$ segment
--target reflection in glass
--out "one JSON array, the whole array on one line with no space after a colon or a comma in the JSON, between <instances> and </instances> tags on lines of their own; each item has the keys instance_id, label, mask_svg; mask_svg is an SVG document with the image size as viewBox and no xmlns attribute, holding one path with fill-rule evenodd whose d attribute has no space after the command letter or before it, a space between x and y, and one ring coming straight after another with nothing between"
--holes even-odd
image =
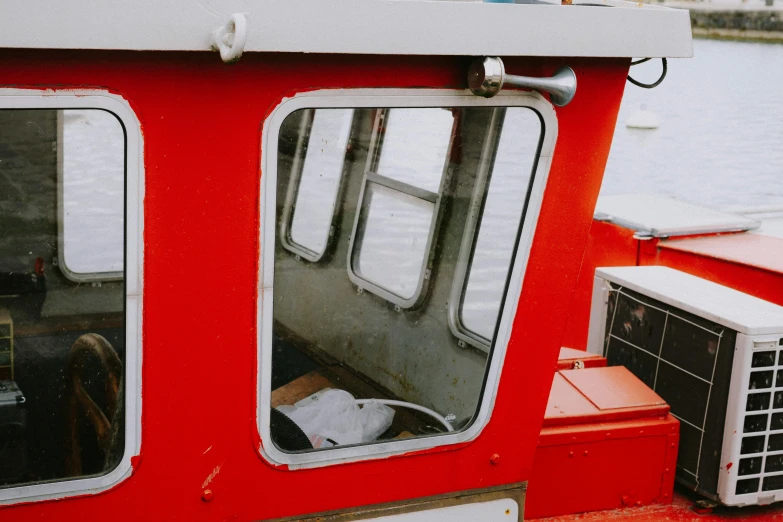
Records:
<instances>
[{"instance_id":1,"label":"reflection in glass","mask_svg":"<svg viewBox=\"0 0 783 522\"><path fill-rule=\"evenodd\" d=\"M428 235L435 207L432 203L378 184L369 182L364 196L361 221L360 238L354 248L357 261L354 267L362 278L374 283L404 299L410 299L415 295L424 265Z\"/></svg>"},{"instance_id":2,"label":"reflection in glass","mask_svg":"<svg viewBox=\"0 0 783 522\"><path fill-rule=\"evenodd\" d=\"M451 110L424 108L409 109L395 108L386 111L383 137L377 171L381 175L433 192L437 193L447 157L454 120Z\"/></svg>"},{"instance_id":3,"label":"reflection in glass","mask_svg":"<svg viewBox=\"0 0 783 522\"><path fill-rule=\"evenodd\" d=\"M62 223L64 240L61 261L71 274L94 274L118 272L123 271L124 154L125 145L122 126L117 118L107 111L95 110L69 110L60 112L61 136L59 147L62 153Z\"/></svg>"},{"instance_id":4,"label":"reflection in glass","mask_svg":"<svg viewBox=\"0 0 783 522\"><path fill-rule=\"evenodd\" d=\"M530 184L542 128L536 113L528 108L509 109L499 138L499 111L492 107L449 108L371 108L354 110L350 154L344 155L339 199L326 189L297 202L297 211L333 224L335 231L330 247L335 254L317 263L302 263L283 242L280 228L275 231L271 388L261 392L270 394L270 437L279 450L291 453L435 435L468 428L475 418L487 369L488 353L468 347L450 329L451 289L459 278L458 304L465 302L468 327L492 337L521 225L521 211ZM284 226L284 210L279 200L285 197L297 172L295 148L307 126L300 124L303 110L292 113L280 128L277 170L278 227ZM486 205L475 204L474 193L483 201L485 180L494 159ZM478 227L475 241L471 240L463 257L461 248L467 230ZM331 162L314 156L321 167L337 172L338 152ZM416 407L362 402L368 399L405 401ZM469 273L458 260L473 256ZM309 225L324 231L324 223Z\"/></svg>"},{"instance_id":5,"label":"reflection in glass","mask_svg":"<svg viewBox=\"0 0 783 522\"><path fill-rule=\"evenodd\" d=\"M312 111L312 119L306 151L296 193L290 235L293 242L320 256L326 248L343 171L343 163L348 143L354 109L317 109Z\"/></svg>"},{"instance_id":6,"label":"reflection in glass","mask_svg":"<svg viewBox=\"0 0 783 522\"><path fill-rule=\"evenodd\" d=\"M100 110L5 110L0 110L0 488L105 474L116 467L124 450L123 364L125 352L124 280L94 286L78 284L67 275L67 270L88 273L112 270L122 275L124 263L125 135L115 116ZM63 252L58 252L58 230L62 232ZM49 262L58 258L66 260L68 267ZM58 208L58 193L65 205Z\"/></svg>"},{"instance_id":7,"label":"reflection in glass","mask_svg":"<svg viewBox=\"0 0 783 522\"><path fill-rule=\"evenodd\" d=\"M541 126L538 116L528 108L508 108L504 118L476 240L462 302L461 319L464 327L488 340L492 339L498 318L502 299L519 229L529 183L537 155Z\"/></svg>"}]
</instances>

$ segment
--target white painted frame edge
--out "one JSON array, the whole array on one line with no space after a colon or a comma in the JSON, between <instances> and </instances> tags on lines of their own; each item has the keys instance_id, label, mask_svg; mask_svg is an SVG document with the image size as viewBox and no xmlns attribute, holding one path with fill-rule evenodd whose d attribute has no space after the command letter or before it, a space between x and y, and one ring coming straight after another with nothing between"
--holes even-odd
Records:
<instances>
[{"instance_id":1,"label":"white painted frame edge","mask_svg":"<svg viewBox=\"0 0 783 522\"><path fill-rule=\"evenodd\" d=\"M602 0L602 6L578 5L589 0L578 0L572 5L525 5L451 1L343 0L316 2L309 0L228 0L206 4L189 0L117 0L113 2L29 0L23 2L4 1L0 28L0 47L19 48L191 51L209 51L213 45L213 32L226 24L233 14L242 13L247 20L246 52L285 52L405 55L643 57L693 57L691 26L688 11L617 0ZM292 31L292 21L296 21L296 30Z\"/></svg>"},{"instance_id":2,"label":"white painted frame edge","mask_svg":"<svg viewBox=\"0 0 783 522\"><path fill-rule=\"evenodd\" d=\"M80 89L10 89L0 88L0 109L43 109L96 108L108 110L118 117L126 129L127 164L126 169L126 234L125 243L126 305L125 408L125 450L119 465L109 473L98 477L65 480L0 489L0 504L23 503L100 493L112 488L129 477L133 470L130 458L139 455L141 444L141 425L142 397L141 380L142 356L143 219L144 181L143 144L139 121L127 101L122 97L102 90Z\"/></svg>"},{"instance_id":3,"label":"white painted frame edge","mask_svg":"<svg viewBox=\"0 0 783 522\"><path fill-rule=\"evenodd\" d=\"M611 289L610 283L606 280L598 276L594 275L593 284L586 351L604 357L605 345L606 326L609 294Z\"/></svg>"},{"instance_id":4,"label":"white painted frame edge","mask_svg":"<svg viewBox=\"0 0 783 522\"><path fill-rule=\"evenodd\" d=\"M557 119L553 106L536 92L505 92L489 99L475 96L467 90L421 89L356 89L352 90L322 90L298 94L281 102L263 124L260 196L260 242L257 335L258 364L257 371L257 427L261 442L257 449L262 457L273 465L288 465L289 469L308 468L380 458L470 441L477 437L489 421L497 393L501 371L512 330L512 325L522 293L522 285L539 216L558 130ZM446 107L469 106L473 107L526 106L537 110L544 122L544 134L526 219L521 232L517 255L511 272L506 300L501 315L496 344L487 372L486 383L475 422L465 431L435 436L384 442L296 454L282 452L271 442L269 413L271 401L274 257L276 230L277 143L281 124L288 115L299 109L315 107L346 108L399 107Z\"/></svg>"}]
</instances>

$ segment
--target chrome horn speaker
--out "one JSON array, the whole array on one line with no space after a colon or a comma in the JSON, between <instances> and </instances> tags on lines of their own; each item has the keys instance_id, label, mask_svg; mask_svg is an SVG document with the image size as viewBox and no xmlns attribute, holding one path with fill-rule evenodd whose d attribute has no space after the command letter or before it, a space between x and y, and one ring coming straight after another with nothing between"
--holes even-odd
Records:
<instances>
[{"instance_id":1,"label":"chrome horn speaker","mask_svg":"<svg viewBox=\"0 0 783 522\"><path fill-rule=\"evenodd\" d=\"M538 78L506 74L502 59L495 57L486 57L475 60L471 65L468 72L468 84L471 91L476 95L490 98L499 92L504 84L524 88L549 92L552 103L558 106L564 106L571 102L576 92L577 80L574 71L569 67L563 67L557 70L551 78Z\"/></svg>"}]
</instances>

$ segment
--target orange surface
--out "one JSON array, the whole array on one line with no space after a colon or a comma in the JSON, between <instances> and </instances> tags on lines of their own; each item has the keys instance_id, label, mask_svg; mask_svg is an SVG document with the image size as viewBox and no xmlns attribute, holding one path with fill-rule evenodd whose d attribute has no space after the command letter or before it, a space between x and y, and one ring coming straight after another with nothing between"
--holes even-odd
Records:
<instances>
[{"instance_id":1,"label":"orange surface","mask_svg":"<svg viewBox=\"0 0 783 522\"><path fill-rule=\"evenodd\" d=\"M581 350L565 347L560 348L560 353L556 369L559 370L565 370L574 369L575 363L580 362L584 365L583 368L604 367L608 364L604 357Z\"/></svg>"},{"instance_id":2,"label":"orange surface","mask_svg":"<svg viewBox=\"0 0 783 522\"><path fill-rule=\"evenodd\" d=\"M640 380L624 367L600 367L577 370L564 370L555 374L547 406L544 422L544 427L580 424L603 423L620 420L667 416L669 406ZM545 434L542 430L541 442Z\"/></svg>"},{"instance_id":3,"label":"orange surface","mask_svg":"<svg viewBox=\"0 0 783 522\"><path fill-rule=\"evenodd\" d=\"M679 425L677 420L669 415L665 417L591 425L588 431L583 431L584 425L546 428L542 431L559 431L562 436L558 438L549 437L539 445L528 487L525 508L525 520L550 516L569 515L562 520L582 520L582 513L671 502L674 483ZM590 520L603 520L608 517L603 513Z\"/></svg>"},{"instance_id":4,"label":"orange surface","mask_svg":"<svg viewBox=\"0 0 783 522\"><path fill-rule=\"evenodd\" d=\"M757 268L783 275L783 239L766 235L750 233L710 236L687 239L661 241L658 246L662 249L668 249L691 253Z\"/></svg>"},{"instance_id":5,"label":"orange surface","mask_svg":"<svg viewBox=\"0 0 783 522\"><path fill-rule=\"evenodd\" d=\"M606 368L564 371L560 372L562 376L578 389L601 411L632 408L640 409L645 408L655 408L659 410L663 407L668 408L663 400L625 367L616 366ZM665 409L660 413L666 413Z\"/></svg>"},{"instance_id":6,"label":"orange surface","mask_svg":"<svg viewBox=\"0 0 783 522\"><path fill-rule=\"evenodd\" d=\"M668 413L670 407L624 367L601 367L557 372L554 377L543 428L540 433L533 469L528 488L525 510L526 518L572 514L671 501L679 436L679 422Z\"/></svg>"},{"instance_id":7,"label":"orange surface","mask_svg":"<svg viewBox=\"0 0 783 522\"><path fill-rule=\"evenodd\" d=\"M598 413L598 408L558 372L554 377L550 397L545 415L544 426L556 425L564 420L568 420L574 417L587 418Z\"/></svg>"}]
</instances>

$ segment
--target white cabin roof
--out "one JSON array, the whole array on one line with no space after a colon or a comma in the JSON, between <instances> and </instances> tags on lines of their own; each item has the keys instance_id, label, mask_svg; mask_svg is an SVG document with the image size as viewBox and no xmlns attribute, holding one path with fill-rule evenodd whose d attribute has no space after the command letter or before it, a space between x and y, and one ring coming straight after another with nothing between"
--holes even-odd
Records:
<instances>
[{"instance_id":1,"label":"white cabin roof","mask_svg":"<svg viewBox=\"0 0 783 522\"><path fill-rule=\"evenodd\" d=\"M747 294L689 274L663 266L634 266L630 267L596 268L596 277L607 280L657 300L747 335L775 334L783 336L783 307Z\"/></svg>"},{"instance_id":2,"label":"white cabin roof","mask_svg":"<svg viewBox=\"0 0 783 522\"><path fill-rule=\"evenodd\" d=\"M245 52L282 52L417 55L617 57L689 57L693 55L689 11L618 0L574 0L573 6L544 3L510 4L470 1L372 0L108 0L97 2L93 0L1 0L0 48L208 51L212 48L214 31L226 24L233 14L242 13L248 22Z\"/></svg>"}]
</instances>

